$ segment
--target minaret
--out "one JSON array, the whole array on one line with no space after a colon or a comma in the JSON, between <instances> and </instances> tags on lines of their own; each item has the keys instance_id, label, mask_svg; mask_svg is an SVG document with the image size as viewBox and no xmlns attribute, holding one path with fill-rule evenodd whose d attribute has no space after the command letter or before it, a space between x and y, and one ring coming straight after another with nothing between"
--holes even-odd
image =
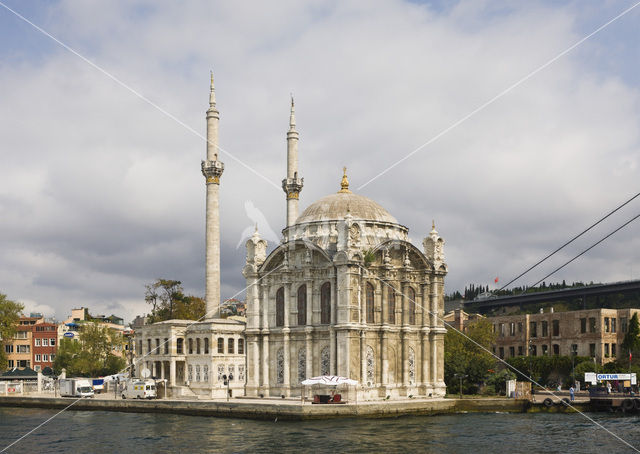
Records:
<instances>
[{"instance_id":1,"label":"minaret","mask_svg":"<svg viewBox=\"0 0 640 454\"><path fill-rule=\"evenodd\" d=\"M213 319L220 307L220 232L219 209L219 188L220 178L224 170L224 164L218 160L218 133L219 113L216 107L213 73L211 79L209 108L206 113L207 127L207 159L201 162L201 170L206 179L206 246L205 285L206 319Z\"/></svg>"},{"instance_id":2,"label":"minaret","mask_svg":"<svg viewBox=\"0 0 640 454\"><path fill-rule=\"evenodd\" d=\"M287 227L291 227L295 222L298 216L298 204L299 194L303 186L303 178L298 178L298 133L295 128L295 122L294 101L292 95L291 100L290 127L287 136L287 176L282 182L282 186L287 198Z\"/></svg>"}]
</instances>

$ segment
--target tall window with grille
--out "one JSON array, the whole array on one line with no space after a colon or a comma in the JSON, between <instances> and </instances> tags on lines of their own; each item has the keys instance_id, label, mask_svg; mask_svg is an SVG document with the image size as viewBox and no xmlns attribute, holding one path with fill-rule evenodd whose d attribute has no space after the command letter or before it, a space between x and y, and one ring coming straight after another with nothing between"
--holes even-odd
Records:
<instances>
[{"instance_id":1,"label":"tall window with grille","mask_svg":"<svg viewBox=\"0 0 640 454\"><path fill-rule=\"evenodd\" d=\"M220 337L219 337L217 341L217 350L218 354L224 354L224 338Z\"/></svg>"},{"instance_id":2,"label":"tall window with grille","mask_svg":"<svg viewBox=\"0 0 640 454\"><path fill-rule=\"evenodd\" d=\"M321 290L321 324L331 324L331 285L328 281L322 285Z\"/></svg>"},{"instance_id":3,"label":"tall window with grille","mask_svg":"<svg viewBox=\"0 0 640 454\"><path fill-rule=\"evenodd\" d=\"M276 293L276 326L284 326L284 287L280 287Z\"/></svg>"},{"instance_id":4,"label":"tall window with grille","mask_svg":"<svg viewBox=\"0 0 640 454\"><path fill-rule=\"evenodd\" d=\"M303 284L298 288L297 295L297 324L301 326L306 325L307 319L306 321L307 315L307 287Z\"/></svg>"},{"instance_id":5,"label":"tall window with grille","mask_svg":"<svg viewBox=\"0 0 640 454\"><path fill-rule=\"evenodd\" d=\"M374 289L372 283L366 283L366 319L367 323L375 323L374 299Z\"/></svg>"},{"instance_id":6,"label":"tall window with grille","mask_svg":"<svg viewBox=\"0 0 640 454\"><path fill-rule=\"evenodd\" d=\"M395 289L389 286L388 291L388 320L389 324L395 324L396 299Z\"/></svg>"},{"instance_id":7,"label":"tall window with grille","mask_svg":"<svg viewBox=\"0 0 640 454\"><path fill-rule=\"evenodd\" d=\"M416 311L416 304L415 300L416 296L415 292L413 288L409 287L407 292L408 302L408 322L410 325L414 325L416 321L415 319Z\"/></svg>"}]
</instances>

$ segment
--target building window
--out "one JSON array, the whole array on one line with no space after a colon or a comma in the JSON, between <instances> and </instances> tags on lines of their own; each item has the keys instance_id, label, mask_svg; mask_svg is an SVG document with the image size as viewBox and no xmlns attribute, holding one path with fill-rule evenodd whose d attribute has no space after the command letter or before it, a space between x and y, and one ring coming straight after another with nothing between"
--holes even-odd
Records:
<instances>
[{"instance_id":1,"label":"building window","mask_svg":"<svg viewBox=\"0 0 640 454\"><path fill-rule=\"evenodd\" d=\"M604 320L604 330L606 333L610 332L610 321L609 317L605 317Z\"/></svg>"},{"instance_id":2,"label":"building window","mask_svg":"<svg viewBox=\"0 0 640 454\"><path fill-rule=\"evenodd\" d=\"M543 321L541 322L542 326L542 337L547 337L548 335L548 323L547 321Z\"/></svg>"},{"instance_id":3,"label":"building window","mask_svg":"<svg viewBox=\"0 0 640 454\"><path fill-rule=\"evenodd\" d=\"M537 347L536 345L532 345L530 346L531 356L537 356Z\"/></svg>"},{"instance_id":4,"label":"building window","mask_svg":"<svg viewBox=\"0 0 640 454\"><path fill-rule=\"evenodd\" d=\"M559 345L557 344L553 344L553 355L557 355L556 356L560 354L559 349Z\"/></svg>"},{"instance_id":5,"label":"building window","mask_svg":"<svg viewBox=\"0 0 640 454\"><path fill-rule=\"evenodd\" d=\"M616 333L616 318L611 318L611 331L612 333Z\"/></svg>"},{"instance_id":6,"label":"building window","mask_svg":"<svg viewBox=\"0 0 640 454\"><path fill-rule=\"evenodd\" d=\"M510 322L509 327L509 335L511 336L515 336L516 333L515 322Z\"/></svg>"},{"instance_id":7,"label":"building window","mask_svg":"<svg viewBox=\"0 0 640 454\"><path fill-rule=\"evenodd\" d=\"M238 379L242 384L245 380L245 366L243 365L238 365Z\"/></svg>"},{"instance_id":8,"label":"building window","mask_svg":"<svg viewBox=\"0 0 640 454\"><path fill-rule=\"evenodd\" d=\"M50 338L49 341L50 346L55 346L56 344L56 339L54 338Z\"/></svg>"},{"instance_id":9,"label":"building window","mask_svg":"<svg viewBox=\"0 0 640 454\"><path fill-rule=\"evenodd\" d=\"M610 344L606 343L604 345L604 353L605 357L609 357L610 352L609 351L609 345Z\"/></svg>"},{"instance_id":10,"label":"building window","mask_svg":"<svg viewBox=\"0 0 640 454\"><path fill-rule=\"evenodd\" d=\"M160 339L157 339L156 337L155 342L156 346L155 350L155 354L160 354Z\"/></svg>"},{"instance_id":11,"label":"building window","mask_svg":"<svg viewBox=\"0 0 640 454\"><path fill-rule=\"evenodd\" d=\"M209 370L208 365L204 365L203 368L203 381L207 383L209 382Z\"/></svg>"},{"instance_id":12,"label":"building window","mask_svg":"<svg viewBox=\"0 0 640 454\"><path fill-rule=\"evenodd\" d=\"M617 356L616 345L617 344L613 343L611 345L611 355L612 357L616 357Z\"/></svg>"},{"instance_id":13,"label":"building window","mask_svg":"<svg viewBox=\"0 0 640 454\"><path fill-rule=\"evenodd\" d=\"M49 346L48 338L43 338L42 341L42 346Z\"/></svg>"},{"instance_id":14,"label":"building window","mask_svg":"<svg viewBox=\"0 0 640 454\"><path fill-rule=\"evenodd\" d=\"M8 360L8 367L10 368L14 368L14 360Z\"/></svg>"},{"instance_id":15,"label":"building window","mask_svg":"<svg viewBox=\"0 0 640 454\"><path fill-rule=\"evenodd\" d=\"M589 344L589 349L591 358L592 357L596 357L596 344L592 343L593 344Z\"/></svg>"},{"instance_id":16,"label":"building window","mask_svg":"<svg viewBox=\"0 0 640 454\"><path fill-rule=\"evenodd\" d=\"M220 382L221 381L223 381L223 376L225 372L225 367L223 364L219 364L217 368L218 374L218 378L216 379Z\"/></svg>"},{"instance_id":17,"label":"building window","mask_svg":"<svg viewBox=\"0 0 640 454\"><path fill-rule=\"evenodd\" d=\"M27 332L25 331L19 331L15 333L14 338L17 339L27 339Z\"/></svg>"},{"instance_id":18,"label":"building window","mask_svg":"<svg viewBox=\"0 0 640 454\"><path fill-rule=\"evenodd\" d=\"M219 337L217 341L217 350L218 354L224 354L224 338L220 337Z\"/></svg>"},{"instance_id":19,"label":"building window","mask_svg":"<svg viewBox=\"0 0 640 454\"><path fill-rule=\"evenodd\" d=\"M620 320L621 330L621 332L626 333L627 331L627 319L626 317L622 317Z\"/></svg>"},{"instance_id":20,"label":"building window","mask_svg":"<svg viewBox=\"0 0 640 454\"><path fill-rule=\"evenodd\" d=\"M416 316L416 296L415 292L413 288L409 287L407 295L409 300L408 303L408 307L409 313L408 322L410 325L414 325L416 321L415 314Z\"/></svg>"},{"instance_id":21,"label":"building window","mask_svg":"<svg viewBox=\"0 0 640 454\"><path fill-rule=\"evenodd\" d=\"M12 345L5 345L5 353L13 353L14 351L14 346Z\"/></svg>"},{"instance_id":22,"label":"building window","mask_svg":"<svg viewBox=\"0 0 640 454\"><path fill-rule=\"evenodd\" d=\"M41 340L40 338L36 338L35 341L35 346L41 346L42 344L41 345Z\"/></svg>"},{"instance_id":23,"label":"building window","mask_svg":"<svg viewBox=\"0 0 640 454\"><path fill-rule=\"evenodd\" d=\"M559 324L560 326L559 320L553 320L552 323L552 335L554 336L558 336L560 335L559 330Z\"/></svg>"},{"instance_id":24,"label":"building window","mask_svg":"<svg viewBox=\"0 0 640 454\"><path fill-rule=\"evenodd\" d=\"M284 383L284 352L282 348L281 348L277 350L276 359L276 381L279 385L280 384Z\"/></svg>"},{"instance_id":25,"label":"building window","mask_svg":"<svg viewBox=\"0 0 640 454\"><path fill-rule=\"evenodd\" d=\"M306 285L303 285L298 288L297 295L297 324L301 326L306 325L307 321L307 289Z\"/></svg>"},{"instance_id":26,"label":"building window","mask_svg":"<svg viewBox=\"0 0 640 454\"><path fill-rule=\"evenodd\" d=\"M580 321L581 326L580 329L580 333L582 334L586 333L587 329L587 319L585 318L581 318Z\"/></svg>"},{"instance_id":27,"label":"building window","mask_svg":"<svg viewBox=\"0 0 640 454\"><path fill-rule=\"evenodd\" d=\"M533 338L537 337L537 323L535 322L530 322L530 337L534 337Z\"/></svg>"},{"instance_id":28,"label":"building window","mask_svg":"<svg viewBox=\"0 0 640 454\"><path fill-rule=\"evenodd\" d=\"M503 323L499 323L499 336L501 337L505 337L505 324Z\"/></svg>"},{"instance_id":29,"label":"building window","mask_svg":"<svg viewBox=\"0 0 640 454\"><path fill-rule=\"evenodd\" d=\"M276 326L284 326L284 288L282 287L277 290L276 295Z\"/></svg>"},{"instance_id":30,"label":"building window","mask_svg":"<svg viewBox=\"0 0 640 454\"><path fill-rule=\"evenodd\" d=\"M169 340L168 338L164 338L164 354L169 354Z\"/></svg>"},{"instance_id":31,"label":"building window","mask_svg":"<svg viewBox=\"0 0 640 454\"><path fill-rule=\"evenodd\" d=\"M230 354L234 354L235 347L234 343L234 339L233 338L229 338L228 341L228 353Z\"/></svg>"},{"instance_id":32,"label":"building window","mask_svg":"<svg viewBox=\"0 0 640 454\"><path fill-rule=\"evenodd\" d=\"M304 347L299 349L298 354L298 383L300 383L306 379L306 347L305 349Z\"/></svg>"},{"instance_id":33,"label":"building window","mask_svg":"<svg viewBox=\"0 0 640 454\"><path fill-rule=\"evenodd\" d=\"M35 357L35 362L42 362L42 358L41 354L36 354Z\"/></svg>"},{"instance_id":34,"label":"building window","mask_svg":"<svg viewBox=\"0 0 640 454\"><path fill-rule=\"evenodd\" d=\"M415 354L414 350L410 347L409 348L409 353L408 357L409 367L409 378L410 384L414 384L415 382Z\"/></svg>"},{"instance_id":35,"label":"building window","mask_svg":"<svg viewBox=\"0 0 640 454\"><path fill-rule=\"evenodd\" d=\"M375 382L375 363L374 354L373 350L371 346L367 346L366 353L366 375L367 381L368 386L372 386Z\"/></svg>"},{"instance_id":36,"label":"building window","mask_svg":"<svg viewBox=\"0 0 640 454\"><path fill-rule=\"evenodd\" d=\"M204 339L204 354L209 354L209 343L210 345L209 338L207 337L205 338Z\"/></svg>"},{"instance_id":37,"label":"building window","mask_svg":"<svg viewBox=\"0 0 640 454\"><path fill-rule=\"evenodd\" d=\"M176 353L181 355L182 353L183 355L184 345L184 339L182 338L177 338L176 343Z\"/></svg>"},{"instance_id":38,"label":"building window","mask_svg":"<svg viewBox=\"0 0 640 454\"><path fill-rule=\"evenodd\" d=\"M331 285L328 281L322 285L321 290L321 324L331 324Z\"/></svg>"},{"instance_id":39,"label":"building window","mask_svg":"<svg viewBox=\"0 0 640 454\"><path fill-rule=\"evenodd\" d=\"M542 355L545 356L548 354L548 346L546 345L542 345Z\"/></svg>"},{"instance_id":40,"label":"building window","mask_svg":"<svg viewBox=\"0 0 640 454\"><path fill-rule=\"evenodd\" d=\"M200 365L196 365L195 368L196 373L195 376L195 381L198 382L200 381Z\"/></svg>"},{"instance_id":41,"label":"building window","mask_svg":"<svg viewBox=\"0 0 640 454\"><path fill-rule=\"evenodd\" d=\"M189 354L193 354L193 340L194 339L190 338L188 340L188 352Z\"/></svg>"},{"instance_id":42,"label":"building window","mask_svg":"<svg viewBox=\"0 0 640 454\"><path fill-rule=\"evenodd\" d=\"M330 375L330 354L329 347L324 347L321 352L320 374L323 375Z\"/></svg>"},{"instance_id":43,"label":"building window","mask_svg":"<svg viewBox=\"0 0 640 454\"><path fill-rule=\"evenodd\" d=\"M142 341L141 339L138 343L138 352L136 352L140 355L144 354L143 353L142 345L143 345Z\"/></svg>"},{"instance_id":44,"label":"building window","mask_svg":"<svg viewBox=\"0 0 640 454\"><path fill-rule=\"evenodd\" d=\"M150 354L151 354L152 348L151 339L147 339L147 353Z\"/></svg>"},{"instance_id":45,"label":"building window","mask_svg":"<svg viewBox=\"0 0 640 454\"><path fill-rule=\"evenodd\" d=\"M237 352L239 355L243 355L244 353L244 339L240 338L238 339Z\"/></svg>"},{"instance_id":46,"label":"building window","mask_svg":"<svg viewBox=\"0 0 640 454\"><path fill-rule=\"evenodd\" d=\"M235 366L233 365L229 365L228 368L228 373L229 381L230 381L238 377L234 377L235 375Z\"/></svg>"},{"instance_id":47,"label":"building window","mask_svg":"<svg viewBox=\"0 0 640 454\"><path fill-rule=\"evenodd\" d=\"M499 347L499 356L502 360L504 357L504 347Z\"/></svg>"},{"instance_id":48,"label":"building window","mask_svg":"<svg viewBox=\"0 0 640 454\"><path fill-rule=\"evenodd\" d=\"M17 345L16 352L19 353L30 353L30 345Z\"/></svg>"},{"instance_id":49,"label":"building window","mask_svg":"<svg viewBox=\"0 0 640 454\"><path fill-rule=\"evenodd\" d=\"M196 354L200 354L201 350L201 340L202 339L198 338L196 340Z\"/></svg>"},{"instance_id":50,"label":"building window","mask_svg":"<svg viewBox=\"0 0 640 454\"><path fill-rule=\"evenodd\" d=\"M519 334L521 334L523 330L523 324L522 322L518 322L517 325L517 330Z\"/></svg>"},{"instance_id":51,"label":"building window","mask_svg":"<svg viewBox=\"0 0 640 454\"><path fill-rule=\"evenodd\" d=\"M510 346L509 349L509 356L511 357L515 357L515 348L514 346Z\"/></svg>"},{"instance_id":52,"label":"building window","mask_svg":"<svg viewBox=\"0 0 640 454\"><path fill-rule=\"evenodd\" d=\"M518 356L523 356L523 346L521 345L519 346L518 347Z\"/></svg>"},{"instance_id":53,"label":"building window","mask_svg":"<svg viewBox=\"0 0 640 454\"><path fill-rule=\"evenodd\" d=\"M396 298L395 297L395 289L389 286L388 291L388 305L387 303L388 311L388 323L393 324L395 324Z\"/></svg>"},{"instance_id":54,"label":"building window","mask_svg":"<svg viewBox=\"0 0 640 454\"><path fill-rule=\"evenodd\" d=\"M589 319L589 332L592 333L596 333L596 319L592 317L590 318Z\"/></svg>"},{"instance_id":55,"label":"building window","mask_svg":"<svg viewBox=\"0 0 640 454\"><path fill-rule=\"evenodd\" d=\"M192 365L188 365L188 381L193 381L193 367Z\"/></svg>"},{"instance_id":56,"label":"building window","mask_svg":"<svg viewBox=\"0 0 640 454\"><path fill-rule=\"evenodd\" d=\"M366 319L367 323L375 323L374 300L374 289L372 283L366 283Z\"/></svg>"}]
</instances>

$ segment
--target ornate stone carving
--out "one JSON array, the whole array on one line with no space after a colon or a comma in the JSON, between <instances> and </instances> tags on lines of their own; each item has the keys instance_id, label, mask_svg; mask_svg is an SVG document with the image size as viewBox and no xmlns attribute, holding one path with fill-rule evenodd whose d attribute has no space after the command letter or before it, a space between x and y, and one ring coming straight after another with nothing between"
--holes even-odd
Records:
<instances>
[{"instance_id":1,"label":"ornate stone carving","mask_svg":"<svg viewBox=\"0 0 640 454\"><path fill-rule=\"evenodd\" d=\"M302 381L306 379L306 347L305 349L304 347L299 349L298 354L298 382L301 383Z\"/></svg>"},{"instance_id":2,"label":"ornate stone carving","mask_svg":"<svg viewBox=\"0 0 640 454\"><path fill-rule=\"evenodd\" d=\"M321 352L320 373L322 375L329 375L330 373L330 356L329 347L324 347Z\"/></svg>"}]
</instances>

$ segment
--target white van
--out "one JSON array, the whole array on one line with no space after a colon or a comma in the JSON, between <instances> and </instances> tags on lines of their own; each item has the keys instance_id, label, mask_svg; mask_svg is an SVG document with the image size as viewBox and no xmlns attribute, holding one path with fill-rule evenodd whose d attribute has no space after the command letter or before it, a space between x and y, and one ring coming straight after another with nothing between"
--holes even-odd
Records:
<instances>
[{"instance_id":1,"label":"white van","mask_svg":"<svg viewBox=\"0 0 640 454\"><path fill-rule=\"evenodd\" d=\"M123 391L122 392L122 399L132 398L143 399L155 399L157 395L155 383L153 380L130 380L125 382Z\"/></svg>"}]
</instances>

